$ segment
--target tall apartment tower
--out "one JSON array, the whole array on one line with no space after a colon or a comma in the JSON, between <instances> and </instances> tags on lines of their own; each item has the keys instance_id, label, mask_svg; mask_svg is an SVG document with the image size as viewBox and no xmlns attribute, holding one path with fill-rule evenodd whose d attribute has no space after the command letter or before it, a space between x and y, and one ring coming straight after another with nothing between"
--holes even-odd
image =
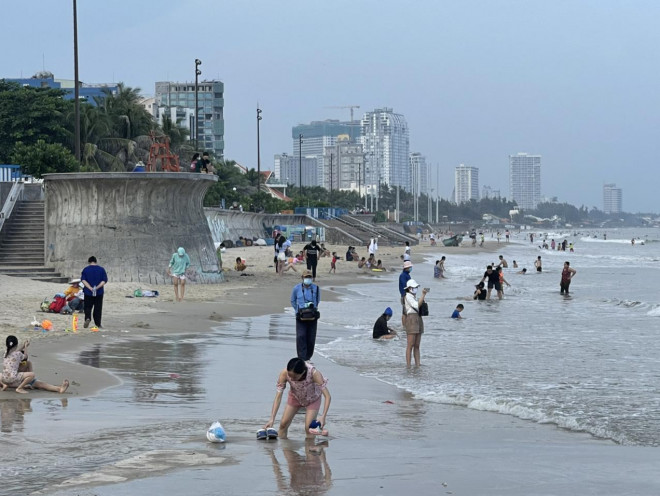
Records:
<instances>
[{"instance_id":1,"label":"tall apartment tower","mask_svg":"<svg viewBox=\"0 0 660 496\"><path fill-rule=\"evenodd\" d=\"M509 155L509 185L510 199L515 201L520 209L529 210L535 209L540 201L541 197L541 156L524 153L518 153L518 155Z\"/></svg>"},{"instance_id":2,"label":"tall apartment tower","mask_svg":"<svg viewBox=\"0 0 660 496\"><path fill-rule=\"evenodd\" d=\"M408 192L412 191L411 170L409 154L409 129L404 116L393 112L392 108L382 108L365 113L361 121L361 137L367 164L366 182L368 187L381 183L390 186L399 186Z\"/></svg>"},{"instance_id":3,"label":"tall apartment tower","mask_svg":"<svg viewBox=\"0 0 660 496\"><path fill-rule=\"evenodd\" d=\"M622 189L615 186L617 184L611 183L603 185L603 209L604 213L609 214L617 214L622 212Z\"/></svg>"},{"instance_id":4,"label":"tall apartment tower","mask_svg":"<svg viewBox=\"0 0 660 496\"><path fill-rule=\"evenodd\" d=\"M298 187L300 186L300 174L302 173L302 187L318 186L319 184L317 161L316 157L303 157L301 161L296 157L284 153L274 156L274 164L275 168L274 173L281 183L288 184Z\"/></svg>"},{"instance_id":5,"label":"tall apartment tower","mask_svg":"<svg viewBox=\"0 0 660 496\"><path fill-rule=\"evenodd\" d=\"M190 140L195 140L197 125L199 138L198 150L212 152L216 159L224 159L224 83L217 80L199 82L197 86L198 112L195 118L195 82L155 82L155 104L159 111L158 118L165 113L173 117L174 121L190 130Z\"/></svg>"},{"instance_id":6,"label":"tall apartment tower","mask_svg":"<svg viewBox=\"0 0 660 496\"><path fill-rule=\"evenodd\" d=\"M361 143L356 143L347 135L339 135L334 145L325 147L324 156L324 167L323 186L329 190L353 190L357 191L360 186L363 193L370 193L361 183L363 179L362 174L364 170L364 155Z\"/></svg>"},{"instance_id":7,"label":"tall apartment tower","mask_svg":"<svg viewBox=\"0 0 660 496\"><path fill-rule=\"evenodd\" d=\"M479 200L479 169L475 167L472 167L461 164L455 168L455 174L454 197L455 203L459 204L467 202L471 200Z\"/></svg>"},{"instance_id":8,"label":"tall apartment tower","mask_svg":"<svg viewBox=\"0 0 660 496\"><path fill-rule=\"evenodd\" d=\"M427 195L429 190L429 181L428 168L425 156L418 152L414 152L410 154L411 184L412 193L418 195L424 194Z\"/></svg>"},{"instance_id":9,"label":"tall apartment tower","mask_svg":"<svg viewBox=\"0 0 660 496\"><path fill-rule=\"evenodd\" d=\"M352 123L335 120L326 120L324 121L313 121L309 124L300 124L292 128L292 149L294 157L298 157L301 151L303 157L314 158L317 162L317 170L316 175L318 182L317 186L324 186L323 179L326 174L324 167L324 153L326 147L335 145L337 141L337 137L341 135L348 135L351 140L359 142L360 128L357 122ZM302 134L302 140L299 139Z\"/></svg>"}]
</instances>

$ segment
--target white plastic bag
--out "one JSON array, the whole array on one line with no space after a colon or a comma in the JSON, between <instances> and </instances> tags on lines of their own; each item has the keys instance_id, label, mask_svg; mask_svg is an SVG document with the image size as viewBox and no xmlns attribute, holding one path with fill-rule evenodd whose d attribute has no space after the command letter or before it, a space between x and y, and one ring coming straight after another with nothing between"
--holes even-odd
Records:
<instances>
[{"instance_id":1,"label":"white plastic bag","mask_svg":"<svg viewBox=\"0 0 660 496\"><path fill-rule=\"evenodd\" d=\"M215 421L210 426L207 431L206 436L209 442L216 443L224 443L226 440L226 433L222 425L219 421Z\"/></svg>"}]
</instances>

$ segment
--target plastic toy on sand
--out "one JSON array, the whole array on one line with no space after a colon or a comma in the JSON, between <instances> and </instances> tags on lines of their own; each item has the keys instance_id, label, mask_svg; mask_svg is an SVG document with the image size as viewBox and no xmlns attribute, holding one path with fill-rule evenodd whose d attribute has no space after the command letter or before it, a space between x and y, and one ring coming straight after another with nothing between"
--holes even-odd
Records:
<instances>
[{"instance_id":1,"label":"plastic toy on sand","mask_svg":"<svg viewBox=\"0 0 660 496\"><path fill-rule=\"evenodd\" d=\"M222 425L219 421L216 421L211 424L206 433L206 436L209 442L216 443L224 443L226 440L226 433Z\"/></svg>"},{"instance_id":2,"label":"plastic toy on sand","mask_svg":"<svg viewBox=\"0 0 660 496\"><path fill-rule=\"evenodd\" d=\"M327 436L328 436L328 430L323 428L322 424L317 420L314 420L310 423L309 428L309 433L314 435Z\"/></svg>"}]
</instances>

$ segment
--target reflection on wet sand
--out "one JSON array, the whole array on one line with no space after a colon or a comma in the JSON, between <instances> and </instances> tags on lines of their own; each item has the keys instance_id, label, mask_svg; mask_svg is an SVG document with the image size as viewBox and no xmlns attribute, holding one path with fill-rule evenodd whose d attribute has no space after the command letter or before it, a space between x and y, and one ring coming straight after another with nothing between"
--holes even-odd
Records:
<instances>
[{"instance_id":1,"label":"reflection on wet sand","mask_svg":"<svg viewBox=\"0 0 660 496\"><path fill-rule=\"evenodd\" d=\"M315 439L306 439L304 443L304 455L298 452L302 449L291 441L280 444L288 467L289 477L285 476L274 450L270 452L274 471L279 491L284 494L309 495L320 495L328 491L332 484L332 473L326 458L325 449L328 445L327 441L317 444Z\"/></svg>"},{"instance_id":2,"label":"reflection on wet sand","mask_svg":"<svg viewBox=\"0 0 660 496\"><path fill-rule=\"evenodd\" d=\"M24 414L32 411L31 404L32 399L26 398L20 398L18 399L10 399L0 401L0 411L1 431L5 433L13 432L14 430L22 432L24 429Z\"/></svg>"},{"instance_id":3,"label":"reflection on wet sand","mask_svg":"<svg viewBox=\"0 0 660 496\"><path fill-rule=\"evenodd\" d=\"M183 397L191 403L203 398L204 390L199 384L200 377L197 372L205 365L199 362L201 355L200 344L193 339L187 340L185 336L179 336L175 340L154 338L142 341L126 342L95 346L80 353L77 362L90 366L112 370L119 375L129 375L133 384L132 398L137 402L146 403L179 401Z\"/></svg>"}]
</instances>

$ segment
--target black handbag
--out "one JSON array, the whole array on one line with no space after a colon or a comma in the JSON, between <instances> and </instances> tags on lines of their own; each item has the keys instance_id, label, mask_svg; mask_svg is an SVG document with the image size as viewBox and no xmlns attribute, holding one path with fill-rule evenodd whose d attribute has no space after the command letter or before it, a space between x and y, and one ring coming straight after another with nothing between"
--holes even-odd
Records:
<instances>
[{"instance_id":1,"label":"black handbag","mask_svg":"<svg viewBox=\"0 0 660 496\"><path fill-rule=\"evenodd\" d=\"M418 312L420 317L426 316L430 315L429 314L428 304L424 301L419 306L419 310Z\"/></svg>"},{"instance_id":2,"label":"black handbag","mask_svg":"<svg viewBox=\"0 0 660 496\"><path fill-rule=\"evenodd\" d=\"M310 307L303 308L298 311L298 320L303 321L311 321L316 320L320 317L320 313L314 306Z\"/></svg>"}]
</instances>

